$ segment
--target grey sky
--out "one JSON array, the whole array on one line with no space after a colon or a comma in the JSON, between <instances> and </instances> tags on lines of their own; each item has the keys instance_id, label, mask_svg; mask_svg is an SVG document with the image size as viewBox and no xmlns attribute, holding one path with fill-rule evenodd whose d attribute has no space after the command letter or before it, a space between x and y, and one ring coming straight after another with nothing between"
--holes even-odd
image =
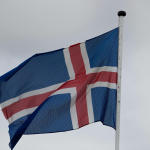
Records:
<instances>
[{"instance_id":1,"label":"grey sky","mask_svg":"<svg viewBox=\"0 0 150 150\"><path fill-rule=\"evenodd\" d=\"M120 150L150 150L150 100L149 84L150 82L150 44L149 40L150 30L150 21L149 17L150 11L150 0L89 0L12 0L0 0L0 76L18 65L23 61L34 54L49 51L55 50L60 48L64 48L69 46L86 40L104 33L117 27L118 25L118 19L117 12L120 10L124 10L128 13L124 20L123 50L122 75L122 85L121 120ZM27 135L23 136L16 146L14 150L34 150L32 149L41 150L60 150L58 149L67 150L84 150L115 150L115 130L109 127L104 126L99 122L87 126L77 130L63 133L32 135ZM3 115L0 111L0 150L9 150L8 143L9 143L8 124Z\"/></svg>"}]
</instances>

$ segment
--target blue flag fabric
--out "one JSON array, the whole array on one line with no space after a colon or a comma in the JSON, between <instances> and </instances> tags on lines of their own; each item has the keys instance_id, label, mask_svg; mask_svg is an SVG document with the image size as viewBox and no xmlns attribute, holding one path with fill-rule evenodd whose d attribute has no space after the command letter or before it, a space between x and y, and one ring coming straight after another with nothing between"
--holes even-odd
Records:
<instances>
[{"instance_id":1,"label":"blue flag fabric","mask_svg":"<svg viewBox=\"0 0 150 150\"><path fill-rule=\"evenodd\" d=\"M117 28L104 34L84 42L73 45L68 48L64 48L54 51L45 53L37 54L28 59L14 69L0 77L0 103L4 117L9 121L10 148L13 149L23 134L29 134L50 133L67 131L80 128L81 127L94 122L100 121L105 125L109 126L115 129L116 127L116 97L118 57L118 28Z\"/></svg>"}]
</instances>

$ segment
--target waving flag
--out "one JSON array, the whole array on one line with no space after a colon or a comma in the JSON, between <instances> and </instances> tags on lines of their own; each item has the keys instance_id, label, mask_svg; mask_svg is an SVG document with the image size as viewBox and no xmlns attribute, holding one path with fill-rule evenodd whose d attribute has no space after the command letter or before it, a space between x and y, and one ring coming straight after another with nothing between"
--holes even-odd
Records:
<instances>
[{"instance_id":1,"label":"waving flag","mask_svg":"<svg viewBox=\"0 0 150 150\"><path fill-rule=\"evenodd\" d=\"M118 27L116 29L82 43L70 46L69 48L62 49L45 53L37 54L28 59L13 70L0 77L0 103L3 113L9 124L10 143L9 145L12 150L23 134L33 134L46 133L59 132L77 129L88 124L95 122L100 121L104 124L114 128L116 127L116 97L118 54Z\"/></svg>"}]
</instances>

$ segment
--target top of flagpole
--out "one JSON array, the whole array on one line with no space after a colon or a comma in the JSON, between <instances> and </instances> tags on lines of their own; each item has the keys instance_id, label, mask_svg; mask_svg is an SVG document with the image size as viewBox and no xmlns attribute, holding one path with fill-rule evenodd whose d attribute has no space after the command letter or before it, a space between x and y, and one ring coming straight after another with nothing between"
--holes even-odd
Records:
<instances>
[{"instance_id":1,"label":"top of flagpole","mask_svg":"<svg viewBox=\"0 0 150 150\"><path fill-rule=\"evenodd\" d=\"M118 14L119 18L121 16L126 16L126 12L124 11L119 11Z\"/></svg>"}]
</instances>

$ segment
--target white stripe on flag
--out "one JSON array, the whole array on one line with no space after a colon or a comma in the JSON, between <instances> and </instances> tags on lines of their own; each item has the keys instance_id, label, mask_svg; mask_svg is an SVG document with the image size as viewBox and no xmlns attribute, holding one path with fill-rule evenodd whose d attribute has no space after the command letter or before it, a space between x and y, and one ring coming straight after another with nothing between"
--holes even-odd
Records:
<instances>
[{"instance_id":1,"label":"white stripe on flag","mask_svg":"<svg viewBox=\"0 0 150 150\"><path fill-rule=\"evenodd\" d=\"M73 67L70 56L69 50L70 49L66 48L63 50L66 64L70 78L70 80L71 80L75 79L75 75Z\"/></svg>"},{"instance_id":2,"label":"white stripe on flag","mask_svg":"<svg viewBox=\"0 0 150 150\"><path fill-rule=\"evenodd\" d=\"M86 49L86 47L85 42L84 42L80 44L81 52L83 59L86 71L86 74L95 73L97 73L103 71L113 72L117 72L117 67L110 67L106 66L100 67L90 68L90 64L88 56Z\"/></svg>"},{"instance_id":3,"label":"white stripe on flag","mask_svg":"<svg viewBox=\"0 0 150 150\"><path fill-rule=\"evenodd\" d=\"M87 103L88 115L89 119L89 123L93 123L94 121L94 116L93 109L92 100L91 89L97 87L106 87L112 89L116 89L117 88L117 84L116 83L102 82L97 82L94 84L89 84L87 87L86 93Z\"/></svg>"},{"instance_id":4,"label":"white stripe on flag","mask_svg":"<svg viewBox=\"0 0 150 150\"><path fill-rule=\"evenodd\" d=\"M71 96L72 94L71 99L70 111L72 120L73 129L75 129L79 128L78 120L76 108L76 100L77 96L76 87L73 92L72 90Z\"/></svg>"},{"instance_id":5,"label":"white stripe on flag","mask_svg":"<svg viewBox=\"0 0 150 150\"><path fill-rule=\"evenodd\" d=\"M21 111L20 111L12 116L8 119L9 124L10 124L20 118L29 114L31 114L35 111L37 107L32 107L34 108L25 109Z\"/></svg>"},{"instance_id":6,"label":"white stripe on flag","mask_svg":"<svg viewBox=\"0 0 150 150\"><path fill-rule=\"evenodd\" d=\"M116 83L104 82L97 82L93 84L90 84L87 86L91 86L87 88L91 88L90 87L92 88L99 87L106 87L112 89L117 89L117 84Z\"/></svg>"},{"instance_id":7,"label":"white stripe on flag","mask_svg":"<svg viewBox=\"0 0 150 150\"><path fill-rule=\"evenodd\" d=\"M89 121L89 123L93 123L94 121L94 117L93 108L92 101L91 92L91 88L92 87L88 86L86 92L86 94L87 106Z\"/></svg>"}]
</instances>

